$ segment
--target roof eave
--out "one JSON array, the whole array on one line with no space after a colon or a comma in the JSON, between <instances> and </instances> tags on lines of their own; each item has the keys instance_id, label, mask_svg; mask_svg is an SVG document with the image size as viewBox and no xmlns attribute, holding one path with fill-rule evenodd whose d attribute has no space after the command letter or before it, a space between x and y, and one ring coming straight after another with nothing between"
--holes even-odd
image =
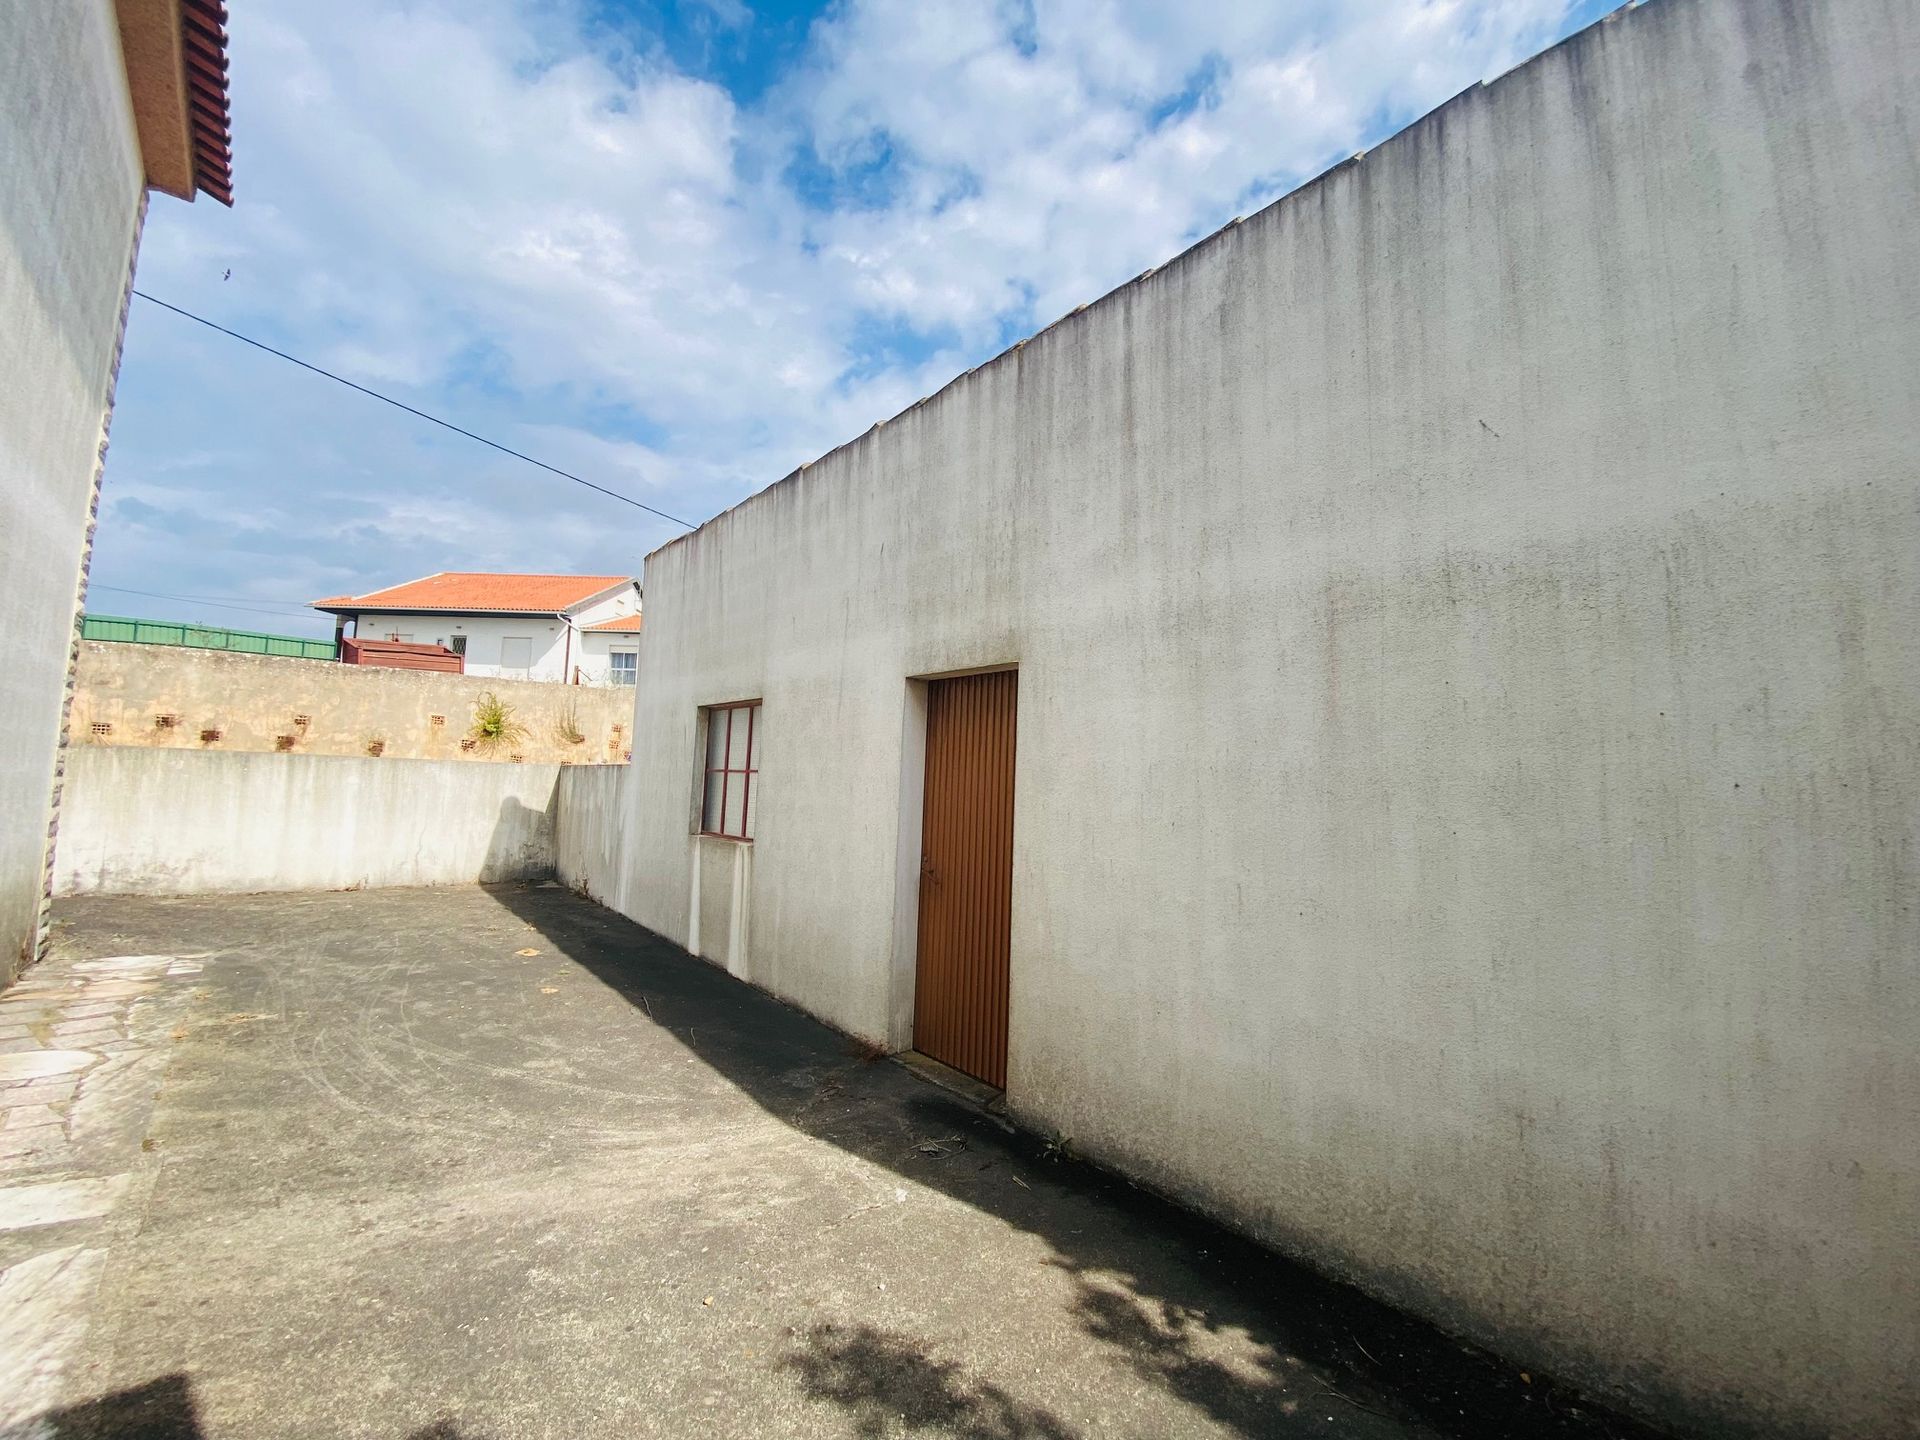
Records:
<instances>
[{"instance_id":1,"label":"roof eave","mask_svg":"<svg viewBox=\"0 0 1920 1440\"><path fill-rule=\"evenodd\" d=\"M565 612L552 609L528 609L453 607L411 604L389 604L358 602L347 604L324 604L315 602L310 608L337 615L383 614L392 615L463 615L479 617L496 616L524 616L565 618Z\"/></svg>"},{"instance_id":2,"label":"roof eave","mask_svg":"<svg viewBox=\"0 0 1920 1440\"><path fill-rule=\"evenodd\" d=\"M573 602L566 606L561 613L570 614L584 607L597 602L628 588L638 593L640 589L638 581L629 577Z\"/></svg>"},{"instance_id":3,"label":"roof eave","mask_svg":"<svg viewBox=\"0 0 1920 1440\"><path fill-rule=\"evenodd\" d=\"M201 192L228 206L233 203L225 7L221 0L114 0L128 89L147 186L190 202Z\"/></svg>"}]
</instances>

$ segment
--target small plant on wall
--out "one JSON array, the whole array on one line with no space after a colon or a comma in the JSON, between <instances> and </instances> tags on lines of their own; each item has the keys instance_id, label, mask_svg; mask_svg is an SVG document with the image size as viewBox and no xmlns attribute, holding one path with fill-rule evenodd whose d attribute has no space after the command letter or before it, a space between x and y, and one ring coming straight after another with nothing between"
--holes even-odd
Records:
<instances>
[{"instance_id":1,"label":"small plant on wall","mask_svg":"<svg viewBox=\"0 0 1920 1440\"><path fill-rule=\"evenodd\" d=\"M515 719L515 709L490 691L481 695L475 705L473 722L469 735L477 748L490 754L519 742L526 734L525 727Z\"/></svg>"},{"instance_id":2,"label":"small plant on wall","mask_svg":"<svg viewBox=\"0 0 1920 1440\"><path fill-rule=\"evenodd\" d=\"M586 737L579 724L577 700L570 698L555 723L555 732L558 739L564 743L574 745L583 743Z\"/></svg>"},{"instance_id":3,"label":"small plant on wall","mask_svg":"<svg viewBox=\"0 0 1920 1440\"><path fill-rule=\"evenodd\" d=\"M365 742L365 751L368 756L378 758L383 755L386 744L385 738L376 734L367 738Z\"/></svg>"}]
</instances>

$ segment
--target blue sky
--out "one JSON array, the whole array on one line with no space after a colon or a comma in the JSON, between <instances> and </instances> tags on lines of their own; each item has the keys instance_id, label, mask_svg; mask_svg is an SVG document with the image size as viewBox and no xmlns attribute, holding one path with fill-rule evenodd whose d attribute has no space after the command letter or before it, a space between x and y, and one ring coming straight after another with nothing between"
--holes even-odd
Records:
<instances>
[{"instance_id":1,"label":"blue sky","mask_svg":"<svg viewBox=\"0 0 1920 1440\"><path fill-rule=\"evenodd\" d=\"M733 0L251 0L231 8L237 206L153 198L136 282L142 289L680 517L703 520L1072 309L1605 12L1594 0L844 0L827 6ZM445 569L629 572L679 528L520 464L136 300L120 379L89 608L294 633L326 632L304 602Z\"/></svg>"}]
</instances>

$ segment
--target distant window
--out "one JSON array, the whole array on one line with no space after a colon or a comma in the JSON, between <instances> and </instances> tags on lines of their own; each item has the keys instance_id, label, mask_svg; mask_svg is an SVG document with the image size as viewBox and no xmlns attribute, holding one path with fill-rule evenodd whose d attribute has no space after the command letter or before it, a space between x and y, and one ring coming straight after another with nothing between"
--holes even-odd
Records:
<instances>
[{"instance_id":1,"label":"distant window","mask_svg":"<svg viewBox=\"0 0 1920 1440\"><path fill-rule=\"evenodd\" d=\"M525 673L531 666L532 641L530 637L504 637L501 643L501 656L500 665L503 670Z\"/></svg>"},{"instance_id":2,"label":"distant window","mask_svg":"<svg viewBox=\"0 0 1920 1440\"><path fill-rule=\"evenodd\" d=\"M701 827L702 833L744 840L751 840L757 791L757 737L759 701L752 701L709 707L705 712L706 739Z\"/></svg>"},{"instance_id":3,"label":"distant window","mask_svg":"<svg viewBox=\"0 0 1920 1440\"><path fill-rule=\"evenodd\" d=\"M450 639L449 646L454 653L464 656L467 650L467 637L463 635L455 635Z\"/></svg>"},{"instance_id":4,"label":"distant window","mask_svg":"<svg viewBox=\"0 0 1920 1440\"><path fill-rule=\"evenodd\" d=\"M634 685L637 673L637 651L612 651L610 658L610 679L614 685Z\"/></svg>"}]
</instances>

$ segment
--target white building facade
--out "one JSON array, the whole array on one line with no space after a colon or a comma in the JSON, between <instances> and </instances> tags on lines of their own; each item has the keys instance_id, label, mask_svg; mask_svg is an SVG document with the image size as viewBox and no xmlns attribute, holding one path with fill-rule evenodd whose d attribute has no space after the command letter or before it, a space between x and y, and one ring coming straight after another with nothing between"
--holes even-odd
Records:
<instances>
[{"instance_id":1,"label":"white building facade","mask_svg":"<svg viewBox=\"0 0 1920 1440\"><path fill-rule=\"evenodd\" d=\"M594 627L640 615L641 597L638 583L627 577L526 576L462 573L428 577L361 597L335 597L317 606L334 614L358 637L444 645L463 656L467 675L565 683L610 683L611 647L605 634Z\"/></svg>"},{"instance_id":2,"label":"white building facade","mask_svg":"<svg viewBox=\"0 0 1920 1440\"><path fill-rule=\"evenodd\" d=\"M578 668L579 683L624 686L633 686L637 681L638 653L643 617L637 612L580 626L581 656Z\"/></svg>"},{"instance_id":3,"label":"white building facade","mask_svg":"<svg viewBox=\"0 0 1920 1440\"><path fill-rule=\"evenodd\" d=\"M960 874L935 858L933 713L957 678L1013 673L980 689L981 765L1003 765L1011 793L966 792L983 832L1007 826L1000 1030L1008 1108L1032 1127L1454 1329L1671 1422L1730 1420L1768 1433L1907 1434L1920 1407L1920 972L1920 200L1909 119L1920 112L1920 16L1877 0L1665 0L1619 13L1133 282L651 556L618 908L836 1026L895 1047L923 1044L925 918Z\"/></svg>"},{"instance_id":4,"label":"white building facade","mask_svg":"<svg viewBox=\"0 0 1920 1440\"><path fill-rule=\"evenodd\" d=\"M9 719L9 736L0 749L0 985L39 951L51 832L57 815L64 709L73 662L132 272L149 187L187 199L203 192L230 201L223 84L182 64L183 31L192 28L202 54L223 54L224 38L212 8L194 0L9 0L0 6L0 418L0 631L7 643L7 663L0 670L0 709Z\"/></svg>"}]
</instances>

